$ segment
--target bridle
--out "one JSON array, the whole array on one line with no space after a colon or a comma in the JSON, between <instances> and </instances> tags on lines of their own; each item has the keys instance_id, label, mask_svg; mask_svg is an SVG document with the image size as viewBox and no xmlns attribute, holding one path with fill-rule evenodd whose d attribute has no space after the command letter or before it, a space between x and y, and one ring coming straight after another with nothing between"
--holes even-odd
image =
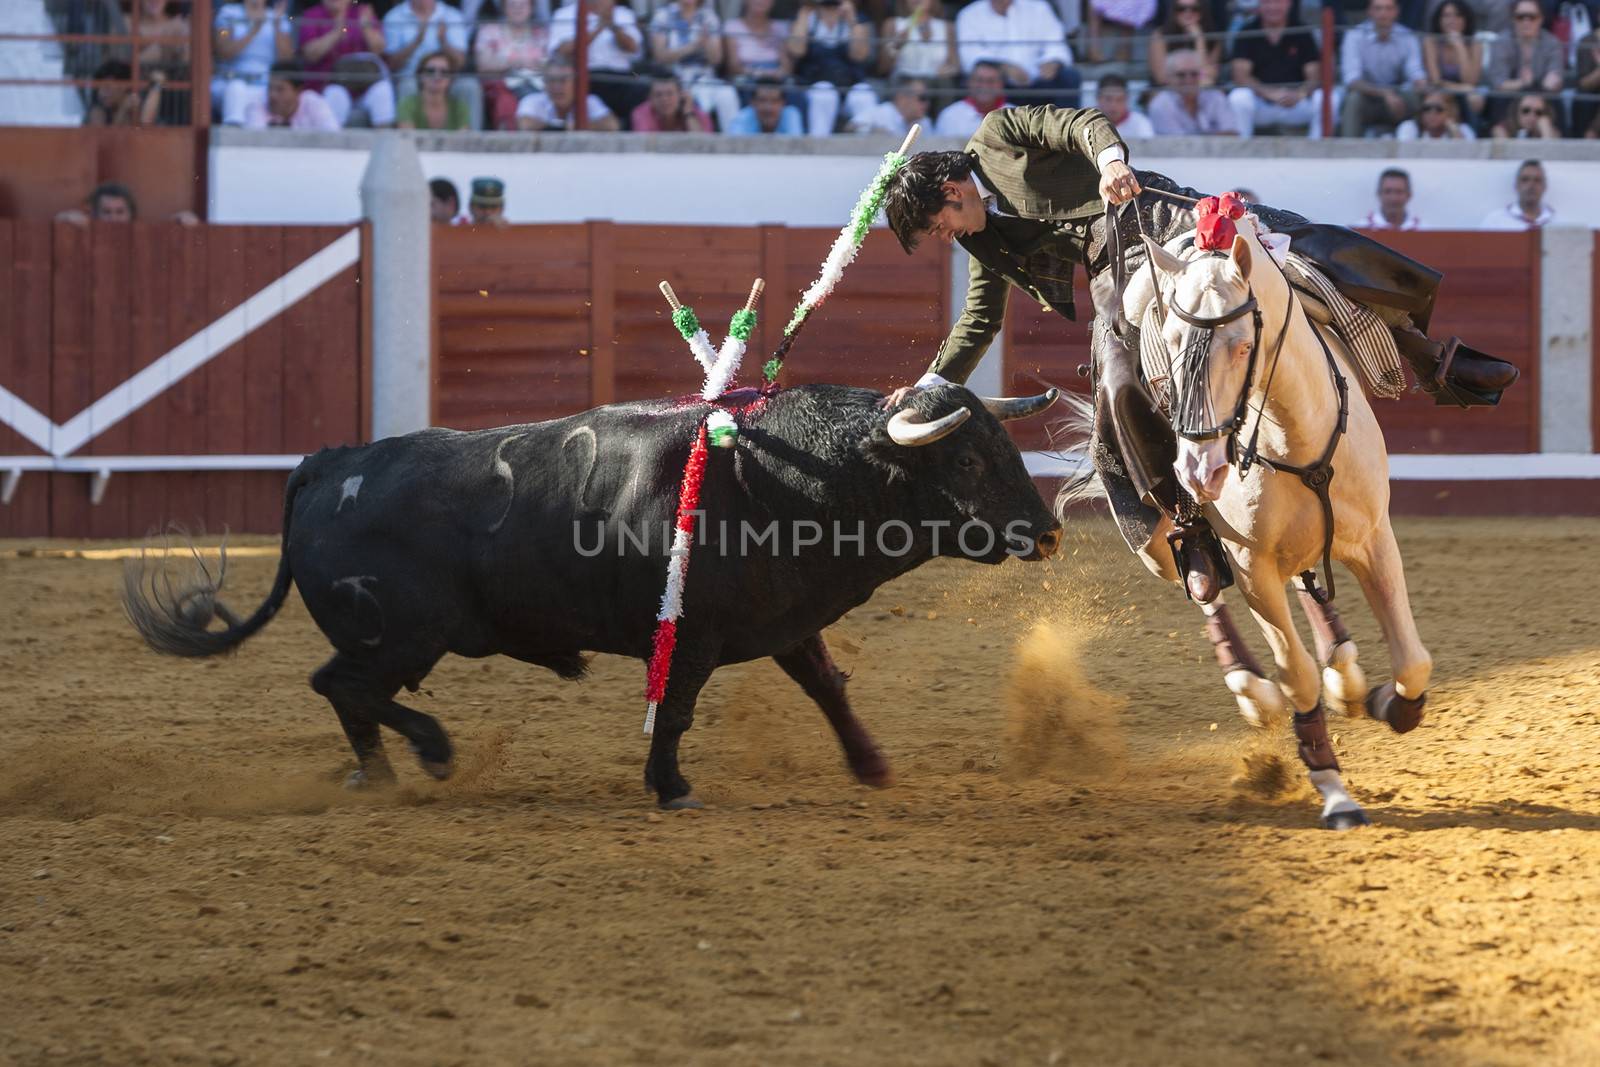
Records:
<instances>
[{"instance_id":1,"label":"bridle","mask_svg":"<svg viewBox=\"0 0 1600 1067\"><path fill-rule=\"evenodd\" d=\"M1335 472L1331 462L1348 423L1348 384L1320 330L1311 329L1322 348L1339 403L1338 418L1319 460L1303 467L1260 455L1258 435L1294 309L1294 288L1282 267L1267 255L1284 282L1287 296L1285 310L1273 347L1265 383L1248 444L1241 451L1237 441L1248 415L1249 400L1258 367L1263 320L1253 287L1247 282L1247 299L1216 316L1203 316L1179 306L1174 292L1170 305L1172 314L1198 332L1185 344L1173 368L1171 424L1176 435L1196 443L1225 438L1229 463L1237 464L1241 480L1258 461L1267 470L1294 474L1319 498L1324 520L1323 571L1327 597L1331 601L1335 591L1330 564L1335 522L1329 489ZM1253 336L1245 377L1230 417L1207 427L1203 422L1210 407L1209 365L1216 330L1249 314L1252 318ZM1125 277L1121 262L1121 243L1116 224L1115 209L1108 204L1106 224L1114 271L1116 316L1124 324L1122 302ZM1153 256L1147 255L1159 318L1164 324L1166 312ZM1136 201L1130 201L1140 233L1148 239ZM1149 193L1185 201L1191 199L1149 188ZM1225 252L1213 251L1210 257L1225 258Z\"/></svg>"}]
</instances>

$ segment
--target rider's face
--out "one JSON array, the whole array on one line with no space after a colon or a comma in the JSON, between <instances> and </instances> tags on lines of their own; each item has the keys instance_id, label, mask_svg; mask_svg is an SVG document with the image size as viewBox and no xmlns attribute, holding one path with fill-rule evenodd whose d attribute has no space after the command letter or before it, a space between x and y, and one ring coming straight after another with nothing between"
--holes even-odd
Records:
<instances>
[{"instance_id":1,"label":"rider's face","mask_svg":"<svg viewBox=\"0 0 1600 1067\"><path fill-rule=\"evenodd\" d=\"M937 240L952 244L960 238L984 230L987 220L987 213L982 199L978 194L975 184L969 178L959 182L946 182L943 187L947 202L941 210L933 216L926 234Z\"/></svg>"}]
</instances>

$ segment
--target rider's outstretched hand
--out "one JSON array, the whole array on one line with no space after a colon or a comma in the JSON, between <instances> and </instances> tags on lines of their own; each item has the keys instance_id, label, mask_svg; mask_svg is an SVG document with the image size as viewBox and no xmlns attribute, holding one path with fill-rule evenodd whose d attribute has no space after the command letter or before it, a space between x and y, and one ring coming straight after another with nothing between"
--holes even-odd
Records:
<instances>
[{"instance_id":1,"label":"rider's outstretched hand","mask_svg":"<svg viewBox=\"0 0 1600 1067\"><path fill-rule=\"evenodd\" d=\"M1119 205L1137 196L1141 191L1141 187L1131 168L1125 162L1113 160L1107 164L1101 173L1101 179L1099 190L1102 199L1113 205Z\"/></svg>"}]
</instances>

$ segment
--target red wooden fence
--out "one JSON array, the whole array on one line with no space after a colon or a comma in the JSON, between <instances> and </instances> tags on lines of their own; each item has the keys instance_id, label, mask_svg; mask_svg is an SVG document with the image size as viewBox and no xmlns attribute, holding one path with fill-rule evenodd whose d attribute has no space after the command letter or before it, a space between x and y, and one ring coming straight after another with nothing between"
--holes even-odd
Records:
<instances>
[{"instance_id":1,"label":"red wooden fence","mask_svg":"<svg viewBox=\"0 0 1600 1067\"><path fill-rule=\"evenodd\" d=\"M340 237L347 228L72 224L0 220L0 384L60 425L178 345ZM76 456L191 456L301 453L362 439L366 384L359 266L351 266L72 453ZM86 474L24 472L10 505L0 508L0 536L136 537L174 522L210 530L275 532L280 526L283 471L114 473L99 504L91 503ZM0 423L0 456L40 456L41 449Z\"/></svg>"}]
</instances>

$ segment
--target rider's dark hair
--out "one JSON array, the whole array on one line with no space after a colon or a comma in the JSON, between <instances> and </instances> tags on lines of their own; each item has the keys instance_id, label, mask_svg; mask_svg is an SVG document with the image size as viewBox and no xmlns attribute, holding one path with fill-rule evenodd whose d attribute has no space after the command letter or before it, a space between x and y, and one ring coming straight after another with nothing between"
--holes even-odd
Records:
<instances>
[{"instance_id":1,"label":"rider's dark hair","mask_svg":"<svg viewBox=\"0 0 1600 1067\"><path fill-rule=\"evenodd\" d=\"M908 255L914 250L924 232L930 228L933 217L950 202L942 186L947 182L962 182L972 174L973 159L961 151L929 151L915 154L890 182L885 199L885 212L889 226Z\"/></svg>"}]
</instances>

